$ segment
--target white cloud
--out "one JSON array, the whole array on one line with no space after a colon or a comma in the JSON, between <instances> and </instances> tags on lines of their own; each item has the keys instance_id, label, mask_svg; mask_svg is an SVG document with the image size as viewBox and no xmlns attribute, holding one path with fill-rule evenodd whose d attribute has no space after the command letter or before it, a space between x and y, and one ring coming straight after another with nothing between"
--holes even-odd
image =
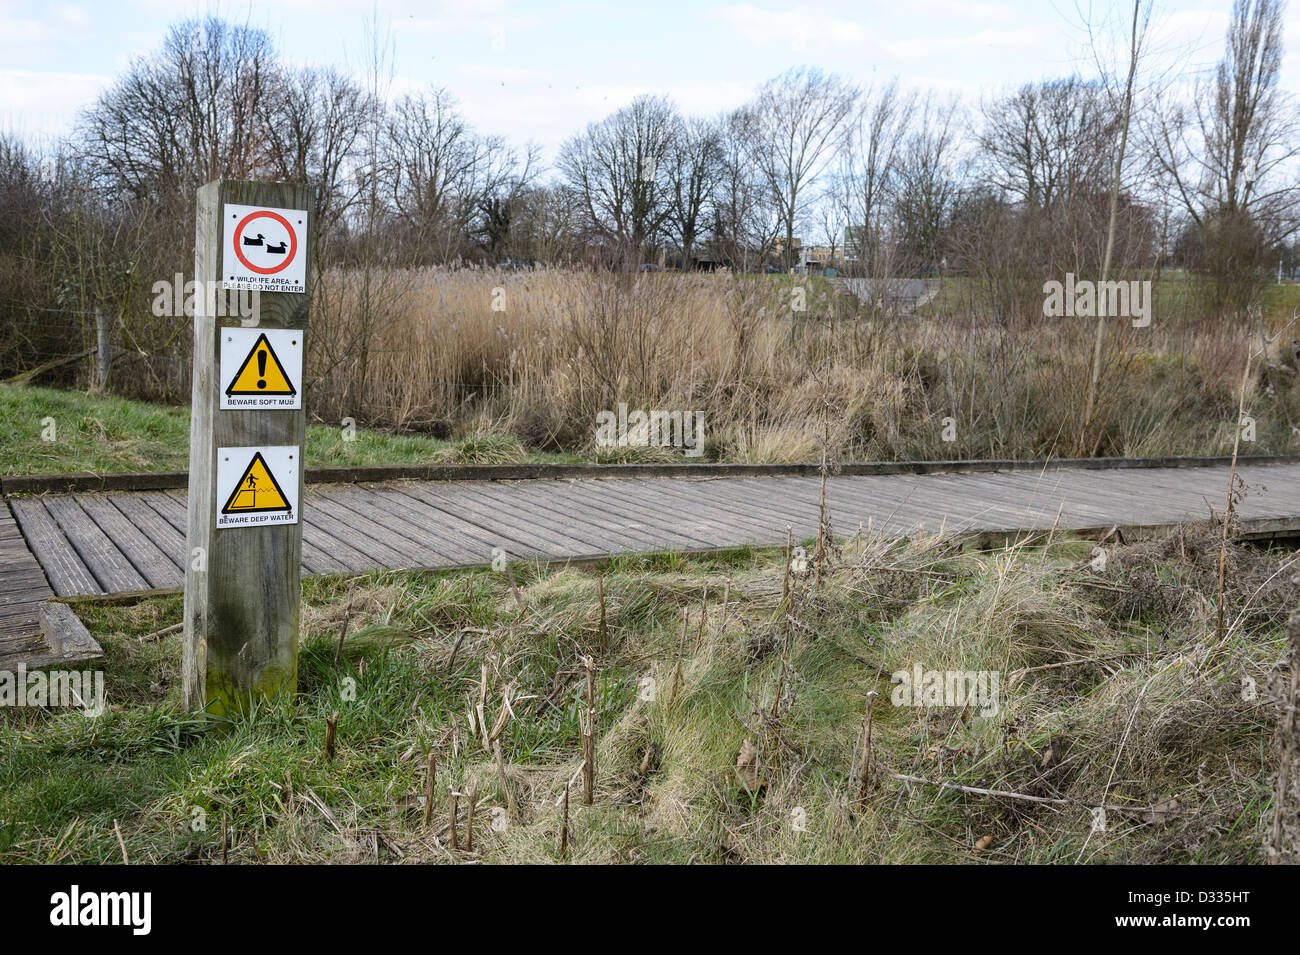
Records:
<instances>
[{"instance_id":1,"label":"white cloud","mask_svg":"<svg viewBox=\"0 0 1300 955\"><path fill-rule=\"evenodd\" d=\"M582 83L546 70L498 68L476 64L462 67L457 81L448 85L459 94L466 118L481 132L505 134L515 145L531 140L542 146L548 162L553 160L559 145L570 136L623 107L642 94L670 97L684 115L712 116L740 105L754 92L751 85L735 81L709 82Z\"/></svg>"},{"instance_id":2,"label":"white cloud","mask_svg":"<svg viewBox=\"0 0 1300 955\"><path fill-rule=\"evenodd\" d=\"M990 52L1009 55L1048 48L1041 33L1029 26L1013 29L988 29L961 36L943 36L930 33L901 40L885 42L882 47L889 55L906 60L919 60L956 54L977 54L987 56Z\"/></svg>"},{"instance_id":3,"label":"white cloud","mask_svg":"<svg viewBox=\"0 0 1300 955\"><path fill-rule=\"evenodd\" d=\"M758 46L782 45L797 53L833 49L865 49L868 42L868 32L861 23L837 16L822 5L800 5L784 10L768 10L749 3L739 3L707 12L705 17L719 22L733 30L745 41Z\"/></svg>"},{"instance_id":4,"label":"white cloud","mask_svg":"<svg viewBox=\"0 0 1300 955\"><path fill-rule=\"evenodd\" d=\"M93 74L42 72L8 69L0 69L0 127L35 140L62 136L71 129L80 110L89 105L111 81L110 77Z\"/></svg>"}]
</instances>

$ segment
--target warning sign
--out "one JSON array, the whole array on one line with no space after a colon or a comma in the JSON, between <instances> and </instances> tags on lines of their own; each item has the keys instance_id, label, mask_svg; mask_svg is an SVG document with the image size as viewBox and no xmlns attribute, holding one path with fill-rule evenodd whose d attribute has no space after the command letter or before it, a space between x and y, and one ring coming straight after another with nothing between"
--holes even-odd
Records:
<instances>
[{"instance_id":1,"label":"warning sign","mask_svg":"<svg viewBox=\"0 0 1300 955\"><path fill-rule=\"evenodd\" d=\"M225 410L248 409L300 409L302 405L300 389L304 335L301 330L266 330L239 328L222 328L220 334L220 370L221 378L220 409Z\"/></svg>"},{"instance_id":2,"label":"warning sign","mask_svg":"<svg viewBox=\"0 0 1300 955\"><path fill-rule=\"evenodd\" d=\"M308 214L306 210L279 209L225 203L223 207L223 223L222 288L227 289L246 289L271 292L305 292L306 239Z\"/></svg>"},{"instance_id":3,"label":"warning sign","mask_svg":"<svg viewBox=\"0 0 1300 955\"><path fill-rule=\"evenodd\" d=\"M297 446L218 448L217 495L216 527L220 528L251 527L298 523L298 498L301 452Z\"/></svg>"}]
</instances>

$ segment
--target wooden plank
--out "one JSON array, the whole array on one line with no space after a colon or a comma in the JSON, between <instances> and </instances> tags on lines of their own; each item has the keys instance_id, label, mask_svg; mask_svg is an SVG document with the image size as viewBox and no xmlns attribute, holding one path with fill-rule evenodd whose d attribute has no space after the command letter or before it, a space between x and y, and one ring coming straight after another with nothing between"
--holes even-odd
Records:
<instances>
[{"instance_id":1,"label":"wooden plank","mask_svg":"<svg viewBox=\"0 0 1300 955\"><path fill-rule=\"evenodd\" d=\"M304 561L308 553L312 553L313 572L358 574L367 572L379 566L372 553L351 544L339 535L336 521L326 513L316 508L315 503L317 499L314 492L309 492L303 508L302 518L304 522L303 537Z\"/></svg>"},{"instance_id":2,"label":"wooden plank","mask_svg":"<svg viewBox=\"0 0 1300 955\"><path fill-rule=\"evenodd\" d=\"M815 533L818 515L815 489L810 489L797 482L788 489L778 490L761 479L740 479L739 482L701 482L700 499L721 514L726 514L736 520L746 520L770 533L777 533L784 542L787 528L793 527L797 538L800 531Z\"/></svg>"},{"instance_id":3,"label":"wooden plank","mask_svg":"<svg viewBox=\"0 0 1300 955\"><path fill-rule=\"evenodd\" d=\"M1209 506L1201 496L1190 489L1154 488L1141 484L1110 480L1092 481L1082 475L1074 476L1062 474L1054 483L1067 502L1067 511L1076 510L1088 515L1086 519L1093 523L1108 523L1121 526L1149 521L1160 523L1169 518L1179 521L1203 520L1209 517ZM1067 525L1073 526L1076 521L1070 520Z\"/></svg>"},{"instance_id":4,"label":"wooden plank","mask_svg":"<svg viewBox=\"0 0 1300 955\"><path fill-rule=\"evenodd\" d=\"M305 469L308 484L341 483L363 484L402 481L471 481L613 479L636 477L664 479L774 476L818 478L817 464L748 464L696 462L622 465L571 464L331 466L313 466ZM1184 456L1180 457L1010 460L991 459L969 460L847 462L842 465L841 476L898 476L1021 471L1035 473L1045 470L1138 471L1221 470L1225 477L1231 456ZM0 476L0 488L6 494L68 493L90 491L186 488L189 471L160 472L109 474L12 475ZM1239 455L1239 467L1276 469L1290 482L1300 481L1298 455L1246 455Z\"/></svg>"},{"instance_id":5,"label":"wooden plank","mask_svg":"<svg viewBox=\"0 0 1300 955\"><path fill-rule=\"evenodd\" d=\"M410 507L413 514L420 514L425 522L434 522L476 554L491 555L494 548L502 548L512 557L555 557L563 554L539 548L526 540L522 540L498 528L487 528L468 520L462 515L452 510L439 499L425 493L428 486L409 482L387 485L367 485L362 487L381 489L390 507ZM477 560L473 563L481 563L485 560Z\"/></svg>"},{"instance_id":6,"label":"wooden plank","mask_svg":"<svg viewBox=\"0 0 1300 955\"><path fill-rule=\"evenodd\" d=\"M500 540L492 545L463 533L464 527L471 527L477 533L482 533L478 528L464 524L410 496L399 493L390 484L356 487L356 494L367 496L369 506L403 522L412 530L431 542L436 542L436 548L446 556L446 566L464 566L487 565L492 561L492 547L501 546Z\"/></svg>"},{"instance_id":7,"label":"wooden plank","mask_svg":"<svg viewBox=\"0 0 1300 955\"><path fill-rule=\"evenodd\" d=\"M66 538L40 498L14 498L10 503L28 544L44 570L55 593L61 596L106 593L74 547Z\"/></svg>"},{"instance_id":8,"label":"wooden plank","mask_svg":"<svg viewBox=\"0 0 1300 955\"><path fill-rule=\"evenodd\" d=\"M307 572L355 572L383 565L412 568L488 564L498 546L515 558L580 559L627 551L692 550L748 544L780 546L786 526L795 526L802 541L815 534L820 479L764 476L717 479L629 478L496 484L336 485L305 498L302 564ZM1051 528L1062 500L1061 528L1092 531L1105 525L1163 527L1198 518L1210 491L1226 490L1226 470L1183 468L1127 471L1064 471L832 477L826 486L832 521L841 536L850 536L861 522L884 534L909 534L922 524L930 531L1000 533ZM49 554L49 566L83 576L80 586L62 582L67 593L101 592L106 579L119 591L170 585L184 555L176 549L185 499L177 492L153 492L51 500L26 499L0 511L0 622L22 615L29 622L46 574L28 549L24 533ZM1243 520L1253 519L1262 533L1284 533L1300 520L1300 491L1280 480L1300 467L1258 466L1254 493L1239 506Z\"/></svg>"},{"instance_id":9,"label":"wooden plank","mask_svg":"<svg viewBox=\"0 0 1300 955\"><path fill-rule=\"evenodd\" d=\"M184 492L157 491L146 491L132 494L132 496L144 501L171 525L175 527L184 535L186 530L187 512L187 499Z\"/></svg>"},{"instance_id":10,"label":"wooden plank","mask_svg":"<svg viewBox=\"0 0 1300 955\"><path fill-rule=\"evenodd\" d=\"M742 479L738 482L710 482L711 486L705 493L709 501L722 509L730 509L733 513L763 515L765 520L770 520L784 542L786 527L793 527L796 541L815 534L818 520L817 488L809 488L806 483L795 480L788 486L776 485L763 478Z\"/></svg>"},{"instance_id":11,"label":"wooden plank","mask_svg":"<svg viewBox=\"0 0 1300 955\"><path fill-rule=\"evenodd\" d=\"M304 507L301 517L308 523L304 526L303 549L303 565L310 573L325 574L360 571L371 567L369 560L358 557L357 563L351 564L340 559L353 552L346 545L318 532L312 533L309 505ZM181 491L145 492L140 495L171 523L175 524L179 519L179 526L184 534L187 520L187 494Z\"/></svg>"},{"instance_id":12,"label":"wooden plank","mask_svg":"<svg viewBox=\"0 0 1300 955\"><path fill-rule=\"evenodd\" d=\"M444 485L412 484L403 487L402 491L416 497L431 506L473 524L494 537L508 538L517 542L518 548L511 550L511 554L523 556L527 554L556 558L573 557L577 552L584 556L597 556L604 553L584 542L565 537L557 539L539 533L536 526L523 517L497 509L487 507L462 492L462 485Z\"/></svg>"},{"instance_id":13,"label":"wooden plank","mask_svg":"<svg viewBox=\"0 0 1300 955\"><path fill-rule=\"evenodd\" d=\"M1049 503L1034 492L1040 489L1011 487L997 481L1003 475L943 475L930 477L916 487L913 502L926 512L916 520L930 532L938 531L942 527L947 532L961 532L989 527L998 529L1039 526L1044 521L1050 528L1058 512L1059 500ZM850 488L849 494L861 493L866 489Z\"/></svg>"},{"instance_id":14,"label":"wooden plank","mask_svg":"<svg viewBox=\"0 0 1300 955\"><path fill-rule=\"evenodd\" d=\"M318 521L329 528L331 534L346 541L354 548L370 555L372 565L392 569L418 569L436 565L438 557L404 538L399 538L388 528L350 510L322 490L312 497L312 506Z\"/></svg>"},{"instance_id":15,"label":"wooden plank","mask_svg":"<svg viewBox=\"0 0 1300 955\"><path fill-rule=\"evenodd\" d=\"M40 608L49 598L44 599L32 599L3 608L0 612L0 634L21 635L38 628L38 621Z\"/></svg>"},{"instance_id":16,"label":"wooden plank","mask_svg":"<svg viewBox=\"0 0 1300 955\"><path fill-rule=\"evenodd\" d=\"M60 602L48 601L41 608L40 625L51 649L48 661L33 661L36 666L77 664L102 659L104 654L100 646L71 608Z\"/></svg>"},{"instance_id":17,"label":"wooden plank","mask_svg":"<svg viewBox=\"0 0 1300 955\"><path fill-rule=\"evenodd\" d=\"M309 517L312 498L309 494L301 517L304 522L302 547L303 559L303 568L311 575L351 574L360 569L365 569L363 560L358 556L356 563L344 559L345 555L353 553L344 543L335 539L313 523Z\"/></svg>"},{"instance_id":18,"label":"wooden plank","mask_svg":"<svg viewBox=\"0 0 1300 955\"><path fill-rule=\"evenodd\" d=\"M673 526L696 541L692 548L728 546L751 543L765 539L768 528L747 517L732 513L712 502L701 500L700 486L708 482L684 481L680 488L650 479L621 479L583 483L583 493L602 503L611 514L633 513L645 524L674 522Z\"/></svg>"},{"instance_id":19,"label":"wooden plank","mask_svg":"<svg viewBox=\"0 0 1300 955\"><path fill-rule=\"evenodd\" d=\"M1293 468L1280 468L1276 466L1240 466L1238 473L1242 475L1248 487L1247 502L1253 498L1249 490L1267 488L1267 495L1263 495L1278 509L1291 513L1300 512L1300 477ZM1221 492L1226 501L1227 485L1226 475L1222 475L1220 482Z\"/></svg>"},{"instance_id":20,"label":"wooden plank","mask_svg":"<svg viewBox=\"0 0 1300 955\"><path fill-rule=\"evenodd\" d=\"M112 502L96 494L76 495L76 502L126 559L137 574L145 580L149 586L157 588L180 586L184 579L179 566L138 528L128 520Z\"/></svg>"},{"instance_id":21,"label":"wooden plank","mask_svg":"<svg viewBox=\"0 0 1300 955\"><path fill-rule=\"evenodd\" d=\"M552 526L571 528L585 538L599 536L616 542L614 546L629 550L656 550L672 547L691 549L715 546L709 539L655 522L657 514L642 502L640 507L612 508L587 481L572 485L550 482L543 486L531 486L525 482L517 482L499 487L498 491L512 501L530 508L530 512Z\"/></svg>"},{"instance_id":22,"label":"wooden plank","mask_svg":"<svg viewBox=\"0 0 1300 955\"><path fill-rule=\"evenodd\" d=\"M20 666L34 668L44 665L57 646L50 644L42 625L42 614L54 593L36 557L27 546L22 531L7 502L0 498L0 670L13 670Z\"/></svg>"},{"instance_id":23,"label":"wooden plank","mask_svg":"<svg viewBox=\"0 0 1300 955\"><path fill-rule=\"evenodd\" d=\"M426 567L448 567L461 561L466 556L462 550L456 557L456 548L450 547L435 535L427 533L387 508L377 507L373 495L349 485L337 485L322 494L377 525L390 530L393 538L403 542L402 549L418 556Z\"/></svg>"},{"instance_id":24,"label":"wooden plank","mask_svg":"<svg viewBox=\"0 0 1300 955\"><path fill-rule=\"evenodd\" d=\"M88 566L104 592L111 592L147 589L150 585L134 568L113 542L94 522L72 496L54 496L44 499L45 506L65 536Z\"/></svg>"},{"instance_id":25,"label":"wooden plank","mask_svg":"<svg viewBox=\"0 0 1300 955\"><path fill-rule=\"evenodd\" d=\"M498 500L503 507L525 508L539 525L571 534L606 548L609 552L660 550L671 546L693 548L708 546L694 538L648 524L633 513L624 512L620 520L579 496L572 495L569 488L551 483L530 489L522 482L484 490L484 498Z\"/></svg>"},{"instance_id":26,"label":"wooden plank","mask_svg":"<svg viewBox=\"0 0 1300 955\"><path fill-rule=\"evenodd\" d=\"M537 534L572 548L571 553L616 553L635 549L627 537L604 529L577 515L561 516L548 509L520 499L503 486L487 487L466 484L457 488L457 500L465 506L478 508L481 513L496 514L499 519L509 518L525 521L535 529ZM549 482L545 489L550 492Z\"/></svg>"},{"instance_id":27,"label":"wooden plank","mask_svg":"<svg viewBox=\"0 0 1300 955\"><path fill-rule=\"evenodd\" d=\"M147 537L159 550L165 553L183 577L182 569L186 561L184 533L183 528L178 528L161 515L140 496L127 492L113 492L105 496L131 524Z\"/></svg>"},{"instance_id":28,"label":"wooden plank","mask_svg":"<svg viewBox=\"0 0 1300 955\"><path fill-rule=\"evenodd\" d=\"M935 484L913 485L905 499L893 502L894 513L905 525L909 535L924 528L927 533L961 533L988 525L997 529L1016 526L1026 513L1021 501L1005 501L1002 493L994 493L992 488L979 489L959 482L965 475L935 476ZM850 483L836 490L835 497L849 501L859 513L874 513L878 501L888 495L888 489ZM872 527L880 527L880 522L875 520Z\"/></svg>"},{"instance_id":29,"label":"wooden plank","mask_svg":"<svg viewBox=\"0 0 1300 955\"><path fill-rule=\"evenodd\" d=\"M1025 494L1035 494L1036 498L1060 513L1059 528L1064 529L1081 526L1090 526L1107 522L1122 525L1141 518L1143 510L1131 495L1117 495L1108 490L1102 494L1096 489L1073 488L1056 481L1057 473L1046 476L1044 483L1050 481L1050 487L1035 483L1038 478L1019 475L998 476L1005 479L1002 486L1018 485ZM1055 518L1039 514L1031 526L1041 528L1055 523ZM1021 520L1019 525L1028 528L1031 522Z\"/></svg>"},{"instance_id":30,"label":"wooden plank","mask_svg":"<svg viewBox=\"0 0 1300 955\"><path fill-rule=\"evenodd\" d=\"M41 601L49 598L53 595L43 577L12 574L6 571L3 577L4 590L0 594L0 613L10 608L28 603Z\"/></svg>"}]
</instances>

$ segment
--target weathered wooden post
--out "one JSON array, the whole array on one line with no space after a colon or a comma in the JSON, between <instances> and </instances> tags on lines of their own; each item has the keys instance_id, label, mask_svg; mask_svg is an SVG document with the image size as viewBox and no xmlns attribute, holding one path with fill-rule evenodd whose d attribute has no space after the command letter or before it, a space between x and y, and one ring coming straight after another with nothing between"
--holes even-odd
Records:
<instances>
[{"instance_id":1,"label":"weathered wooden post","mask_svg":"<svg viewBox=\"0 0 1300 955\"><path fill-rule=\"evenodd\" d=\"M220 181L198 189L195 256L194 347L183 662L185 708L225 716L242 710L251 699L291 694L296 690L299 613L305 423L302 371L309 312L314 205L310 185Z\"/></svg>"}]
</instances>

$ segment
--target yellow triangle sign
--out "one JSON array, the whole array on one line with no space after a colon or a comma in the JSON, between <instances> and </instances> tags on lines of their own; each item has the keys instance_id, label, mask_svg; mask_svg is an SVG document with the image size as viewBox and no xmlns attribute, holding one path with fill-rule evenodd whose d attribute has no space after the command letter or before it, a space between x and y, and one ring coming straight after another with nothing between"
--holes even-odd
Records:
<instances>
[{"instance_id":1,"label":"yellow triangle sign","mask_svg":"<svg viewBox=\"0 0 1300 955\"><path fill-rule=\"evenodd\" d=\"M264 332L258 338L225 391L226 396L245 395L271 395L290 396L298 394L295 388Z\"/></svg>"},{"instance_id":2,"label":"yellow triangle sign","mask_svg":"<svg viewBox=\"0 0 1300 955\"><path fill-rule=\"evenodd\" d=\"M292 508L275 478L266 464L261 453L257 451L222 509L222 514L237 514L282 511L291 511Z\"/></svg>"}]
</instances>

